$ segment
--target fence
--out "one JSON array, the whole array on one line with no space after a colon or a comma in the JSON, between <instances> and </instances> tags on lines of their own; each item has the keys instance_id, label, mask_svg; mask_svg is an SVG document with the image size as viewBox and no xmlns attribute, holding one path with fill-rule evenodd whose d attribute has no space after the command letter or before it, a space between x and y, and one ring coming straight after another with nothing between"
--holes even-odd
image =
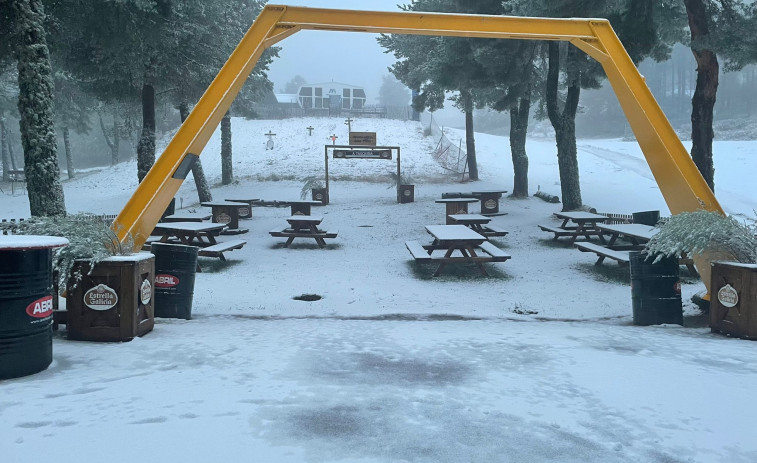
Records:
<instances>
[{"instance_id":1,"label":"fence","mask_svg":"<svg viewBox=\"0 0 757 463\"><path fill-rule=\"evenodd\" d=\"M462 140L456 145L452 143L444 133L444 131L433 119L433 115L425 112L421 114L421 122L424 127L424 132L428 131L437 143L433 153L433 157L438 164L445 170L465 176L467 169L467 153L462 148Z\"/></svg>"}]
</instances>

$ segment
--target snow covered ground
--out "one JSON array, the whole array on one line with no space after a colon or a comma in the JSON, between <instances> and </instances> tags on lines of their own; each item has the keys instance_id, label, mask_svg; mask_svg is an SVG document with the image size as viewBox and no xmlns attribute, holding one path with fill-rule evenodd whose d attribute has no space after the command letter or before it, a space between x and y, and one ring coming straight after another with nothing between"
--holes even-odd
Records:
<instances>
[{"instance_id":1,"label":"snow covered ground","mask_svg":"<svg viewBox=\"0 0 757 463\"><path fill-rule=\"evenodd\" d=\"M495 242L513 256L508 262L489 265L488 279L464 267L433 279L431 267L414 265L403 241L430 241L424 225L444 222L444 207L434 202L443 192L512 187L512 168L507 138L477 134L480 182L461 185L432 161L433 140L424 137L418 123L358 118L353 131L377 131L379 144L401 145L403 170L416 178L416 202L398 205L388 180L395 162L376 160L330 160L331 205L314 209L327 229L338 229L340 235L324 250L299 239L287 250L267 231L284 225L289 208L255 208L253 219L245 221L247 246L227 254L229 263L202 259L204 273L197 274L192 321L157 319L155 331L128 343L95 343L66 341L64 329L55 334L53 364L43 373L0 382L0 448L5 462L28 462L44 460L130 462L134 461L387 462L757 462L754 385L757 381L757 343L711 334L705 317L688 300L705 286L693 276L683 276L685 326L633 327L627 270L611 262L595 268L593 256L553 241L536 224L556 222L550 216L561 207L535 198L500 201L504 214L491 222L511 233ZM332 133L347 141L344 120L315 118L280 121L232 121L235 185L220 186L220 135L213 136L201 158L215 199L246 195L273 201L299 197L302 177L322 174L324 145ZM636 143L617 140L579 140L583 202L603 212L668 211ZM751 180L757 168L757 142L716 142L716 195L727 212L753 218L757 195ZM127 162L112 169L92 170L63 183L69 212L118 213L136 186L136 165ZM530 187L560 195L554 141L533 139L528 143ZM26 196L4 195L0 204L0 218L28 216ZM191 179L177 193L177 206L197 208L197 197ZM266 131L276 132L275 149L265 151ZM291 299L302 294L318 294L324 298L310 303Z\"/></svg>"}]
</instances>

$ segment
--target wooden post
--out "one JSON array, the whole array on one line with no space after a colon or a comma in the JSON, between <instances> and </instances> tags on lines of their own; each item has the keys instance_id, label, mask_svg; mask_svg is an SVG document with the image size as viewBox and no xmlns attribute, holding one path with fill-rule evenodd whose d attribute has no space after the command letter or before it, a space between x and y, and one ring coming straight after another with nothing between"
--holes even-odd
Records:
<instances>
[{"instance_id":1,"label":"wooden post","mask_svg":"<svg viewBox=\"0 0 757 463\"><path fill-rule=\"evenodd\" d=\"M324 149L325 155L324 159L325 161L325 185L327 197L330 197L329 192L330 194L329 187L329 181L328 160L328 145L325 145L325 151Z\"/></svg>"},{"instance_id":2,"label":"wooden post","mask_svg":"<svg viewBox=\"0 0 757 463\"><path fill-rule=\"evenodd\" d=\"M400 203L401 201L400 193L401 187L400 189L401 179L401 166L400 153L400 149L401 148L397 147L397 202Z\"/></svg>"}]
</instances>

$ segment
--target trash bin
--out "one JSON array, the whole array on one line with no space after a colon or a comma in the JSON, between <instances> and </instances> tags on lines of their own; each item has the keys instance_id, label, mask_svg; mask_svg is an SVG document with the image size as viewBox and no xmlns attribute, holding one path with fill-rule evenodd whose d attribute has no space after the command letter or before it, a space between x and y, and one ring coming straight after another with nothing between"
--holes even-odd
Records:
<instances>
[{"instance_id":1,"label":"trash bin","mask_svg":"<svg viewBox=\"0 0 757 463\"><path fill-rule=\"evenodd\" d=\"M632 217L633 223L637 223L652 226L656 225L660 218L660 210L654 211L648 211L636 212L632 213Z\"/></svg>"},{"instance_id":2,"label":"trash bin","mask_svg":"<svg viewBox=\"0 0 757 463\"><path fill-rule=\"evenodd\" d=\"M198 252L198 247L174 244L160 243L153 243L150 250L155 256L155 298L154 303L155 317L191 319L191 313Z\"/></svg>"},{"instance_id":3,"label":"trash bin","mask_svg":"<svg viewBox=\"0 0 757 463\"><path fill-rule=\"evenodd\" d=\"M629 256L632 299L633 321L635 325L675 324L683 325L683 320L678 257L663 257L658 263L654 263L654 257L647 258L648 254L640 252L631 252Z\"/></svg>"},{"instance_id":4,"label":"trash bin","mask_svg":"<svg viewBox=\"0 0 757 463\"><path fill-rule=\"evenodd\" d=\"M46 369L52 361L52 339L53 299L58 296L53 293L52 249L69 244L65 238L45 236L14 235L0 237L0 379L8 379L29 375Z\"/></svg>"},{"instance_id":5,"label":"trash bin","mask_svg":"<svg viewBox=\"0 0 757 463\"><path fill-rule=\"evenodd\" d=\"M414 202L414 185L410 184L400 184L398 191L398 202L402 204Z\"/></svg>"}]
</instances>

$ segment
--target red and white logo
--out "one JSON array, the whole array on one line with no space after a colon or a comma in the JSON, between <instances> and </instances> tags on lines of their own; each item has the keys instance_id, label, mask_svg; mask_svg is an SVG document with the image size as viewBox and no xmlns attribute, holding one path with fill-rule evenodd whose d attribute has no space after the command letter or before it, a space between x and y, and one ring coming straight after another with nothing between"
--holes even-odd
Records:
<instances>
[{"instance_id":1,"label":"red and white logo","mask_svg":"<svg viewBox=\"0 0 757 463\"><path fill-rule=\"evenodd\" d=\"M46 296L35 301L28 305L26 309L26 313L30 316L36 318L45 318L51 316L53 312L53 300L52 296Z\"/></svg>"},{"instance_id":2,"label":"red and white logo","mask_svg":"<svg viewBox=\"0 0 757 463\"><path fill-rule=\"evenodd\" d=\"M179 283L179 278L173 275L165 274L159 274L155 276L155 286L163 288L169 288L177 286Z\"/></svg>"}]
</instances>

